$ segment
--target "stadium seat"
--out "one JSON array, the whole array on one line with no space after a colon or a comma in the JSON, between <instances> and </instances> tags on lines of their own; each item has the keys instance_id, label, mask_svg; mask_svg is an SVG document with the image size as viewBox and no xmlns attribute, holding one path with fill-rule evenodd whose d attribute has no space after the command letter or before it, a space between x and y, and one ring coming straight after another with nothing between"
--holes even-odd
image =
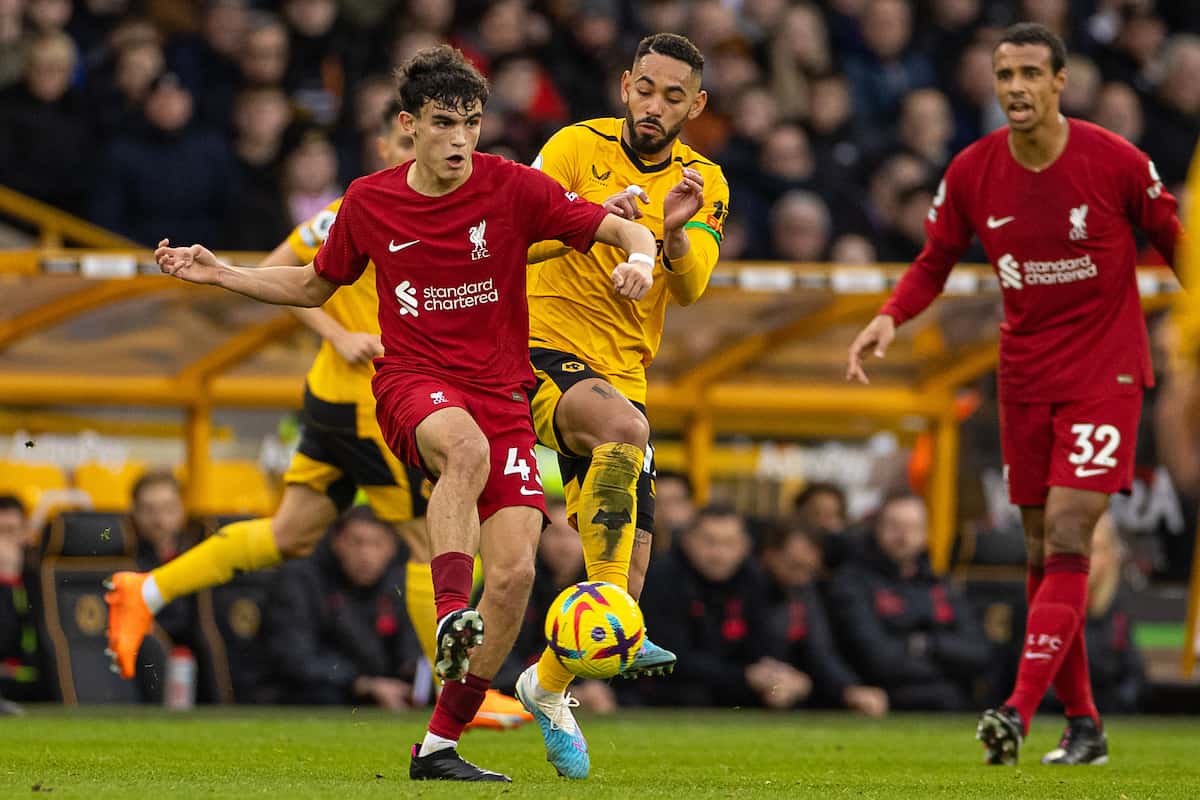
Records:
<instances>
[{"instance_id":1,"label":"stadium seat","mask_svg":"<svg viewBox=\"0 0 1200 800\"><path fill-rule=\"evenodd\" d=\"M253 573L239 574L229 583L197 594L196 654L199 667L199 693L202 698L221 703L264 703L279 702L269 680L271 671L265 651L258 642L258 634L268 596L278 571L272 569ZM205 527L209 534L227 524L246 517L225 516L211 519Z\"/></svg>"},{"instance_id":2,"label":"stadium seat","mask_svg":"<svg viewBox=\"0 0 1200 800\"><path fill-rule=\"evenodd\" d=\"M192 513L203 516L224 514L235 515L266 516L274 510L277 498L257 464L249 461L232 460L228 461L215 461L210 464L202 494L191 509Z\"/></svg>"},{"instance_id":3,"label":"stadium seat","mask_svg":"<svg viewBox=\"0 0 1200 800\"><path fill-rule=\"evenodd\" d=\"M54 464L32 463L22 461L0 460L0 494L13 494L20 499L28 511L32 512L39 504L43 493L50 490L63 490L69 486L62 468Z\"/></svg>"},{"instance_id":4,"label":"stadium seat","mask_svg":"<svg viewBox=\"0 0 1200 800\"><path fill-rule=\"evenodd\" d=\"M61 513L53 519L43 540L42 552L44 557L84 557L133 558L137 548L136 539L128 518L125 514L91 511L73 511Z\"/></svg>"},{"instance_id":5,"label":"stadium seat","mask_svg":"<svg viewBox=\"0 0 1200 800\"><path fill-rule=\"evenodd\" d=\"M124 511L130 507L132 486L145 471L145 465L140 462L126 462L115 468L96 462L88 462L78 466L74 473L74 486L87 492L92 499L94 509L101 511Z\"/></svg>"}]
</instances>

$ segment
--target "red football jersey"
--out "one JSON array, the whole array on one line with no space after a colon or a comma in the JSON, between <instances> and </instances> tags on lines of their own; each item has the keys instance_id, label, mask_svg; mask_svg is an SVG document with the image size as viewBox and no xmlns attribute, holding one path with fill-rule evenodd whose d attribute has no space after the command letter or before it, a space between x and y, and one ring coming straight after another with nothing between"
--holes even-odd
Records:
<instances>
[{"instance_id":1,"label":"red football jersey","mask_svg":"<svg viewBox=\"0 0 1200 800\"><path fill-rule=\"evenodd\" d=\"M1091 123L1070 118L1068 145L1056 161L1039 173L1021 166L1010 153L1007 127L982 138L952 159L926 220L927 243L881 311L901 323L923 310L940 292L950 271L977 234L1000 281L1006 317L1001 329L999 377L1001 391L1010 402L1058 402L1139 390L1153 383L1146 328L1137 289L1134 227L1141 228L1171 265L1180 231L1175 199L1165 190L1149 157L1123 139Z\"/></svg>"},{"instance_id":2,"label":"red football jersey","mask_svg":"<svg viewBox=\"0 0 1200 800\"><path fill-rule=\"evenodd\" d=\"M484 389L509 391L533 385L528 352L529 317L526 296L526 253L531 243L554 238L585 253L606 213L603 208L567 192L554 180L534 169L488 154L474 153L472 174L464 184L445 196L429 197L415 192L406 181L411 162L352 181L324 245L315 258L315 270L325 279L342 286L356 281L370 259L375 265L384 356L382 363Z\"/></svg>"}]
</instances>

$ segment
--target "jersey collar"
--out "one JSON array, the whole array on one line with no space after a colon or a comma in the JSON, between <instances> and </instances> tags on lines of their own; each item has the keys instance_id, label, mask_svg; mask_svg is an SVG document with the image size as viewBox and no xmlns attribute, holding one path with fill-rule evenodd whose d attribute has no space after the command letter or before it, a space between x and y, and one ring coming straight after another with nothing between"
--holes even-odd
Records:
<instances>
[{"instance_id":1,"label":"jersey collar","mask_svg":"<svg viewBox=\"0 0 1200 800\"><path fill-rule=\"evenodd\" d=\"M623 135L617 137L621 147L628 159L638 171L644 174L659 172L669 167L673 160L674 148L674 142L672 146L672 152L664 161L654 164L645 164L634 149L624 140Z\"/></svg>"}]
</instances>

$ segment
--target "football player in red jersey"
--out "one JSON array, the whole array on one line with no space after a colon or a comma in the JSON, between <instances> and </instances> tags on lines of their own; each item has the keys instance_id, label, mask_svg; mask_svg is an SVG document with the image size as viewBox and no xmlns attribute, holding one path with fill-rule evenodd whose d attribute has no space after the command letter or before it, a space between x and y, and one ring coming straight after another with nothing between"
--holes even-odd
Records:
<instances>
[{"instance_id":1,"label":"football player in red jersey","mask_svg":"<svg viewBox=\"0 0 1200 800\"><path fill-rule=\"evenodd\" d=\"M928 214L926 245L880 312L850 345L847 378L867 382L861 359L869 349L882 358L899 325L924 310L941 291L951 269L977 234L998 275L1006 320L1001 326L999 377L1001 436L1010 500L1021 508L1028 552L1026 640L1013 693L1000 708L984 711L977 730L991 764L1013 764L1038 704L1052 682L1066 708L1067 724L1060 746L1043 757L1044 764L1106 764L1107 744L1091 694L1083 632L1092 531L1113 492L1129 490L1143 389L1152 384L1147 335L1138 295L1134 228L1140 229L1172 265L1181 231L1175 200L1164 188L1149 157L1124 140L1097 126L1060 114L1060 96L1066 84L1065 48L1060 38L1039 24L1021 23L1007 30L993 53L995 91L1009 124L967 148L950 163Z\"/></svg>"},{"instance_id":2,"label":"football player in red jersey","mask_svg":"<svg viewBox=\"0 0 1200 800\"><path fill-rule=\"evenodd\" d=\"M353 181L315 262L303 267L244 268L225 265L203 246L171 247L165 239L155 253L162 271L191 282L217 285L265 302L302 306L321 306L339 286L354 283L370 260L376 264L383 348L373 383L380 426L393 452L437 480L427 509L438 619L436 669L446 680L424 740L412 748L410 778L506 782L508 777L479 768L459 757L456 740L475 713L520 627L533 576L534 554L544 512L544 499L533 451L535 439L525 394L534 382L527 351L529 319L525 290L527 249L534 242L554 238L582 251L598 240L623 249L629 257L612 272L613 292L636 301L651 287L656 244L650 230L578 197L536 170L476 150L488 82L453 48L441 46L420 51L399 69L400 125L414 140L415 160ZM486 586L478 610L468 607L474 555L479 550Z\"/></svg>"}]
</instances>

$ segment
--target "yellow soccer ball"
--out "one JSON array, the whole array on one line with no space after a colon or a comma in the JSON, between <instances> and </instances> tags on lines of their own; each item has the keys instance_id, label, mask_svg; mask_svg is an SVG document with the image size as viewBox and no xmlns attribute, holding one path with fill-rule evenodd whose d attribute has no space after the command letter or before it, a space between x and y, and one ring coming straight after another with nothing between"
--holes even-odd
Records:
<instances>
[{"instance_id":1,"label":"yellow soccer ball","mask_svg":"<svg viewBox=\"0 0 1200 800\"><path fill-rule=\"evenodd\" d=\"M548 646L565 668L580 678L606 679L614 677L628 667L642 647L644 640L644 622L640 608L629 594L614 584L603 582L583 582L567 587L552 603L545 622L545 632Z\"/></svg>"}]
</instances>

